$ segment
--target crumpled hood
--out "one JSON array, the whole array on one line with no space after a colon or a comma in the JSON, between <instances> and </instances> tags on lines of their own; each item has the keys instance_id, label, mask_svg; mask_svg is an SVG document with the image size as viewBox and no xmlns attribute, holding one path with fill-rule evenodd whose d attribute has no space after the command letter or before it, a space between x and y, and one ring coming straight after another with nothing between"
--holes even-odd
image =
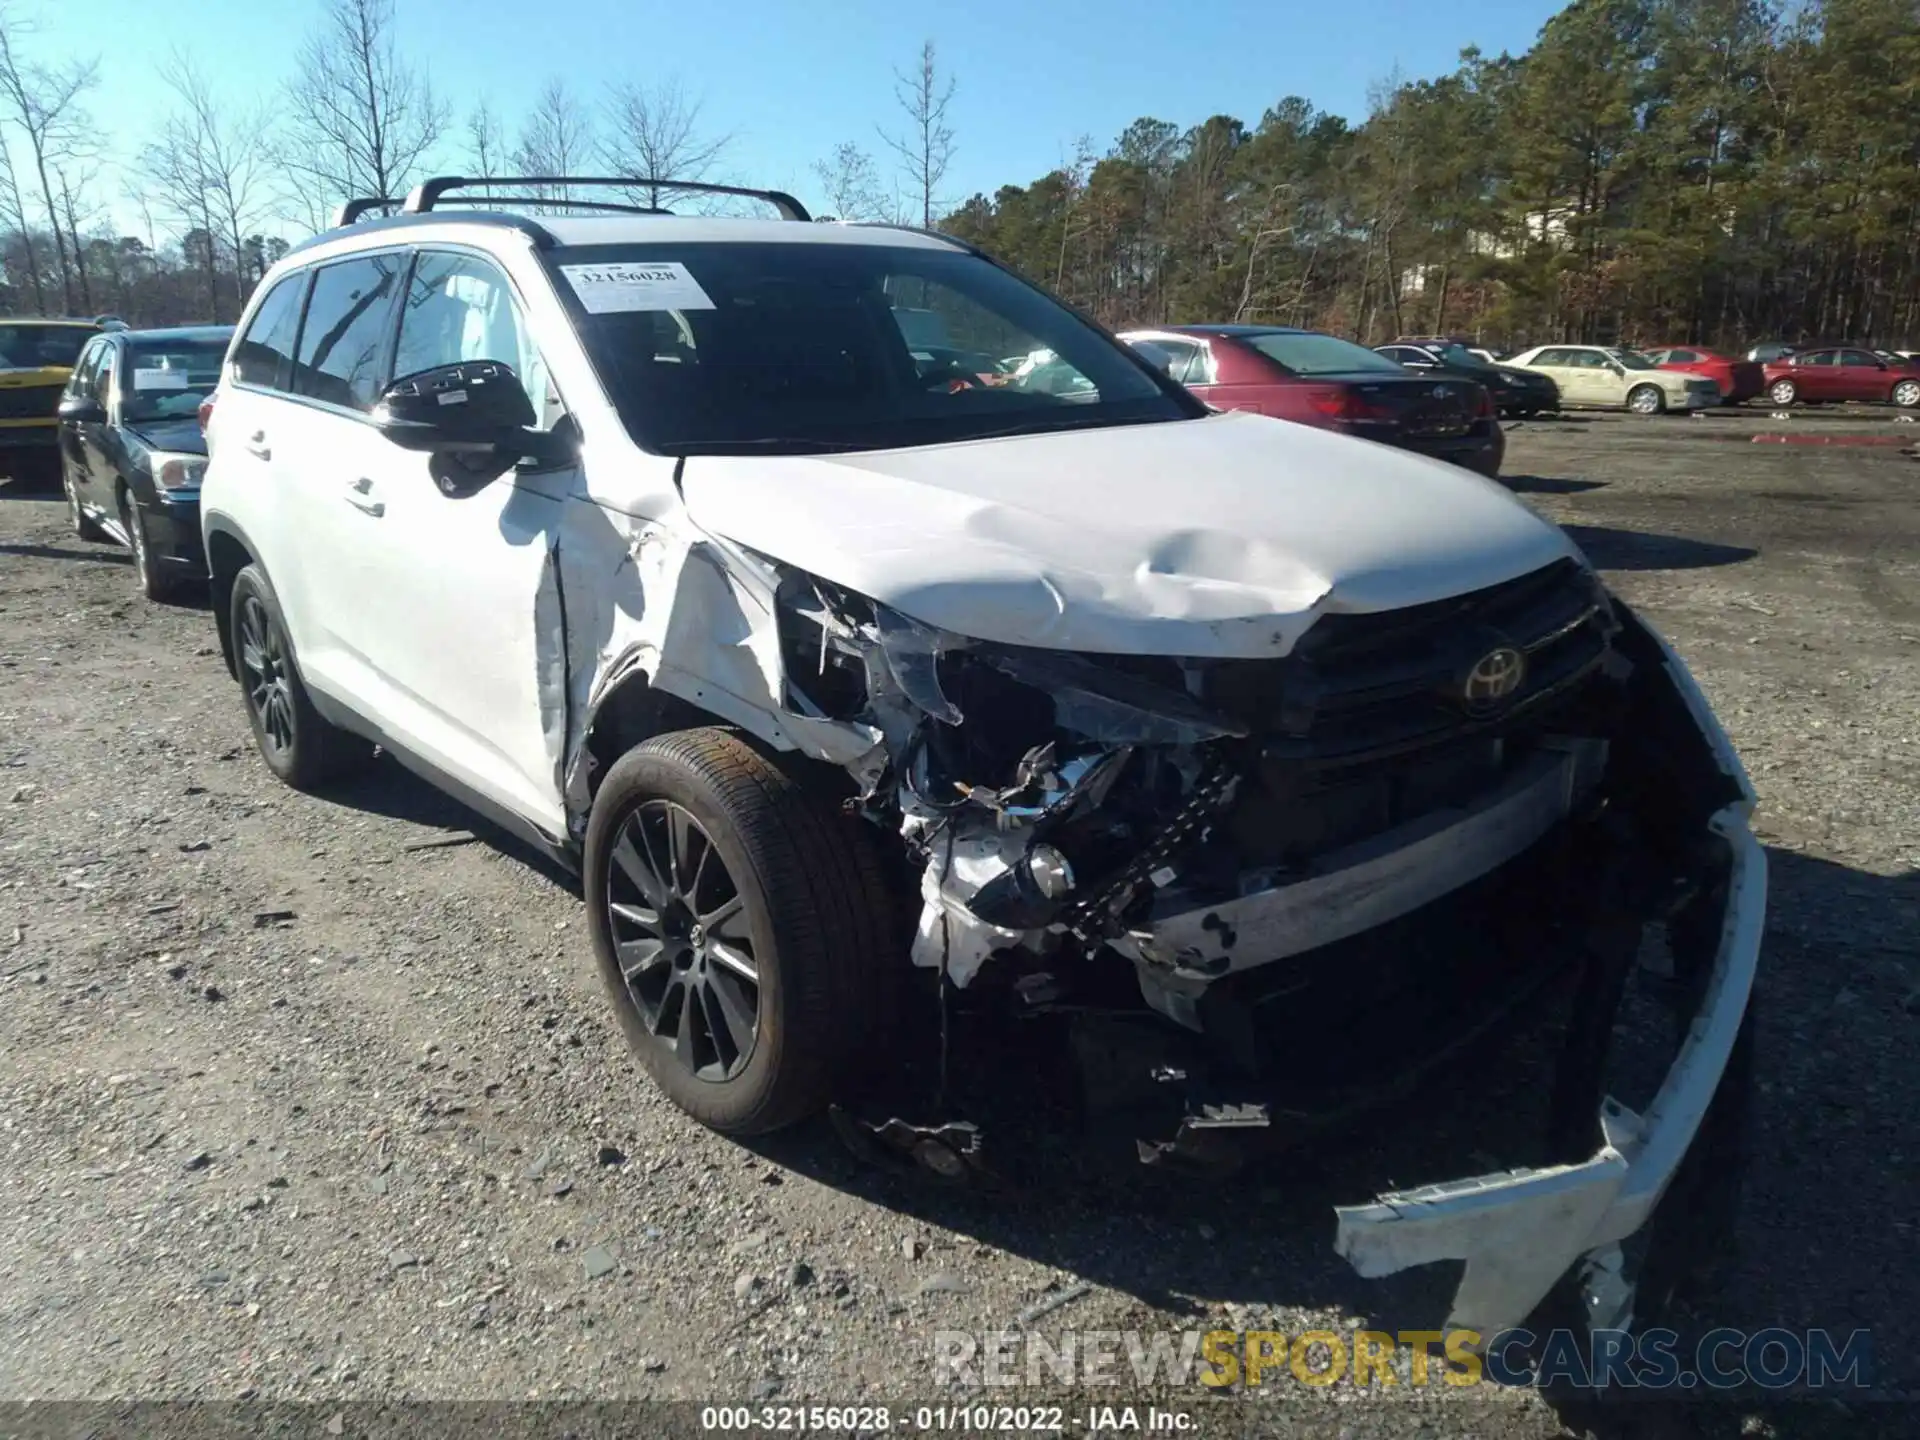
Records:
<instances>
[{"instance_id":1,"label":"crumpled hood","mask_svg":"<svg viewBox=\"0 0 1920 1440\"><path fill-rule=\"evenodd\" d=\"M1195 420L974 441L925 448L814 457L689 457L681 478L690 515L702 528L891 606L918 621L977 639L1096 653L1258 657L1284 654L1322 610L1376 611L1416 604L1491 585L1578 553L1567 537L1496 485L1449 463L1256 414L1232 413Z\"/></svg>"}]
</instances>

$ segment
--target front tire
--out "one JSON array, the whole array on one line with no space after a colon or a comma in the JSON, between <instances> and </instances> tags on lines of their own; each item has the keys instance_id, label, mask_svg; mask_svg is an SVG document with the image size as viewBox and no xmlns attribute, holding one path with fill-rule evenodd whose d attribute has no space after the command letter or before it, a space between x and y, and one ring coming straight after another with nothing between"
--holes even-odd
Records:
<instances>
[{"instance_id":1,"label":"front tire","mask_svg":"<svg viewBox=\"0 0 1920 1440\"><path fill-rule=\"evenodd\" d=\"M371 744L327 721L316 711L298 673L277 602L260 568L250 563L235 576L230 597L230 630L248 718L262 759L278 778L296 790L311 791L367 762L373 753Z\"/></svg>"},{"instance_id":2,"label":"front tire","mask_svg":"<svg viewBox=\"0 0 1920 1440\"><path fill-rule=\"evenodd\" d=\"M176 590L175 578L166 572L163 562L152 553L137 499L122 491L119 507L120 521L129 541L137 583L143 595L150 601L164 602L170 599Z\"/></svg>"},{"instance_id":3,"label":"front tire","mask_svg":"<svg viewBox=\"0 0 1920 1440\"><path fill-rule=\"evenodd\" d=\"M1768 398L1776 406L1784 408L1793 405L1797 398L1797 386L1790 380L1783 379L1773 383L1768 390Z\"/></svg>"},{"instance_id":4,"label":"front tire","mask_svg":"<svg viewBox=\"0 0 1920 1440\"><path fill-rule=\"evenodd\" d=\"M1904 408L1920 408L1920 379L1908 379L1900 382L1894 386L1891 395L1892 404Z\"/></svg>"},{"instance_id":5,"label":"front tire","mask_svg":"<svg viewBox=\"0 0 1920 1440\"><path fill-rule=\"evenodd\" d=\"M70 478L62 466L62 487L68 504L70 525L76 537L82 541L92 543L105 543L111 539L106 532L94 521L84 513Z\"/></svg>"},{"instance_id":6,"label":"front tire","mask_svg":"<svg viewBox=\"0 0 1920 1440\"><path fill-rule=\"evenodd\" d=\"M1666 405L1664 393L1655 385L1643 384L1632 388L1627 397L1627 408L1633 413L1646 416L1657 415L1665 411Z\"/></svg>"},{"instance_id":7,"label":"front tire","mask_svg":"<svg viewBox=\"0 0 1920 1440\"><path fill-rule=\"evenodd\" d=\"M583 883L596 962L630 1044L656 1083L686 1113L723 1134L746 1135L776 1130L820 1111L875 1046L889 1021L889 967L906 959L887 954L888 902L867 837L821 798L731 732L703 727L659 736L630 751L611 768L595 797L584 844Z\"/></svg>"}]
</instances>

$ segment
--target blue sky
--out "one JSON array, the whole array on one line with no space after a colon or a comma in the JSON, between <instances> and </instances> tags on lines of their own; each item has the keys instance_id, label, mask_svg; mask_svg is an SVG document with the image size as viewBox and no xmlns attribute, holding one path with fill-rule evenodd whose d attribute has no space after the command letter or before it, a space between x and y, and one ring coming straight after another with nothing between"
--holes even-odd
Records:
<instances>
[{"instance_id":1,"label":"blue sky","mask_svg":"<svg viewBox=\"0 0 1920 1440\"><path fill-rule=\"evenodd\" d=\"M950 116L958 147L944 190L949 201L1039 176L1069 157L1084 133L1102 150L1134 118L1149 115L1187 127L1222 111L1253 124L1265 108L1289 92L1354 119L1365 114L1369 86L1398 70L1411 79L1449 70L1468 43L1490 52L1525 50L1557 6L1550 0L1370 0L1357 4L1308 4L1295 0L1223 0L1187 7L1158 0L910 6L873 0L679 0L396 0L402 46L461 114L484 94L512 127L548 77L564 74L583 94L597 96L609 79L676 77L703 100L707 124L735 136L725 162L733 176L818 197L809 165L849 139L888 163L875 127L893 127L892 70L910 63L927 37L959 84ZM141 126L170 108L155 70L172 43L185 42L221 93L250 100L270 96L320 9L320 0L202 0L165 7L148 0L88 0L78 5L41 4L24 47L36 58L97 54L102 84L88 102L110 145L123 155L138 148Z\"/></svg>"}]
</instances>

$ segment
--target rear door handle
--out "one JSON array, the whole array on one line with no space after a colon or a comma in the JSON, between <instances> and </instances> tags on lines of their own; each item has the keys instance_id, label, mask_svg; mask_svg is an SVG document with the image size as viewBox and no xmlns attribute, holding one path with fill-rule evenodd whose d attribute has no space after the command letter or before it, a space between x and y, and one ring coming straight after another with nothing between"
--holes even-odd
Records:
<instances>
[{"instance_id":1,"label":"rear door handle","mask_svg":"<svg viewBox=\"0 0 1920 1440\"><path fill-rule=\"evenodd\" d=\"M384 516L385 503L374 498L374 483L369 477L360 477L349 486L346 495L348 503L376 518Z\"/></svg>"},{"instance_id":2,"label":"rear door handle","mask_svg":"<svg viewBox=\"0 0 1920 1440\"><path fill-rule=\"evenodd\" d=\"M264 460L270 460L272 451L266 442L267 438L265 430L258 430L252 435L246 444L248 451L257 458Z\"/></svg>"}]
</instances>

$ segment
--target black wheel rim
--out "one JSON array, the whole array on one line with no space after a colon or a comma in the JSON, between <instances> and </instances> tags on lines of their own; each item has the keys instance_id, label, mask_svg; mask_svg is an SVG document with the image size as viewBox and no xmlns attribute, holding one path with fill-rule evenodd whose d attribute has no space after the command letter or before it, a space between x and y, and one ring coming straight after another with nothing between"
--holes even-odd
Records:
<instances>
[{"instance_id":1,"label":"black wheel rim","mask_svg":"<svg viewBox=\"0 0 1920 1440\"><path fill-rule=\"evenodd\" d=\"M240 632L240 658L247 704L263 744L276 758L290 752L295 744L296 724L284 647L261 599L249 594L242 605Z\"/></svg>"},{"instance_id":2,"label":"black wheel rim","mask_svg":"<svg viewBox=\"0 0 1920 1440\"><path fill-rule=\"evenodd\" d=\"M749 1062L758 1036L761 983L745 899L708 832L686 808L668 800L644 801L620 822L611 852L605 900L614 954L626 992L654 1043L695 1079L718 1083L735 1078Z\"/></svg>"}]
</instances>

